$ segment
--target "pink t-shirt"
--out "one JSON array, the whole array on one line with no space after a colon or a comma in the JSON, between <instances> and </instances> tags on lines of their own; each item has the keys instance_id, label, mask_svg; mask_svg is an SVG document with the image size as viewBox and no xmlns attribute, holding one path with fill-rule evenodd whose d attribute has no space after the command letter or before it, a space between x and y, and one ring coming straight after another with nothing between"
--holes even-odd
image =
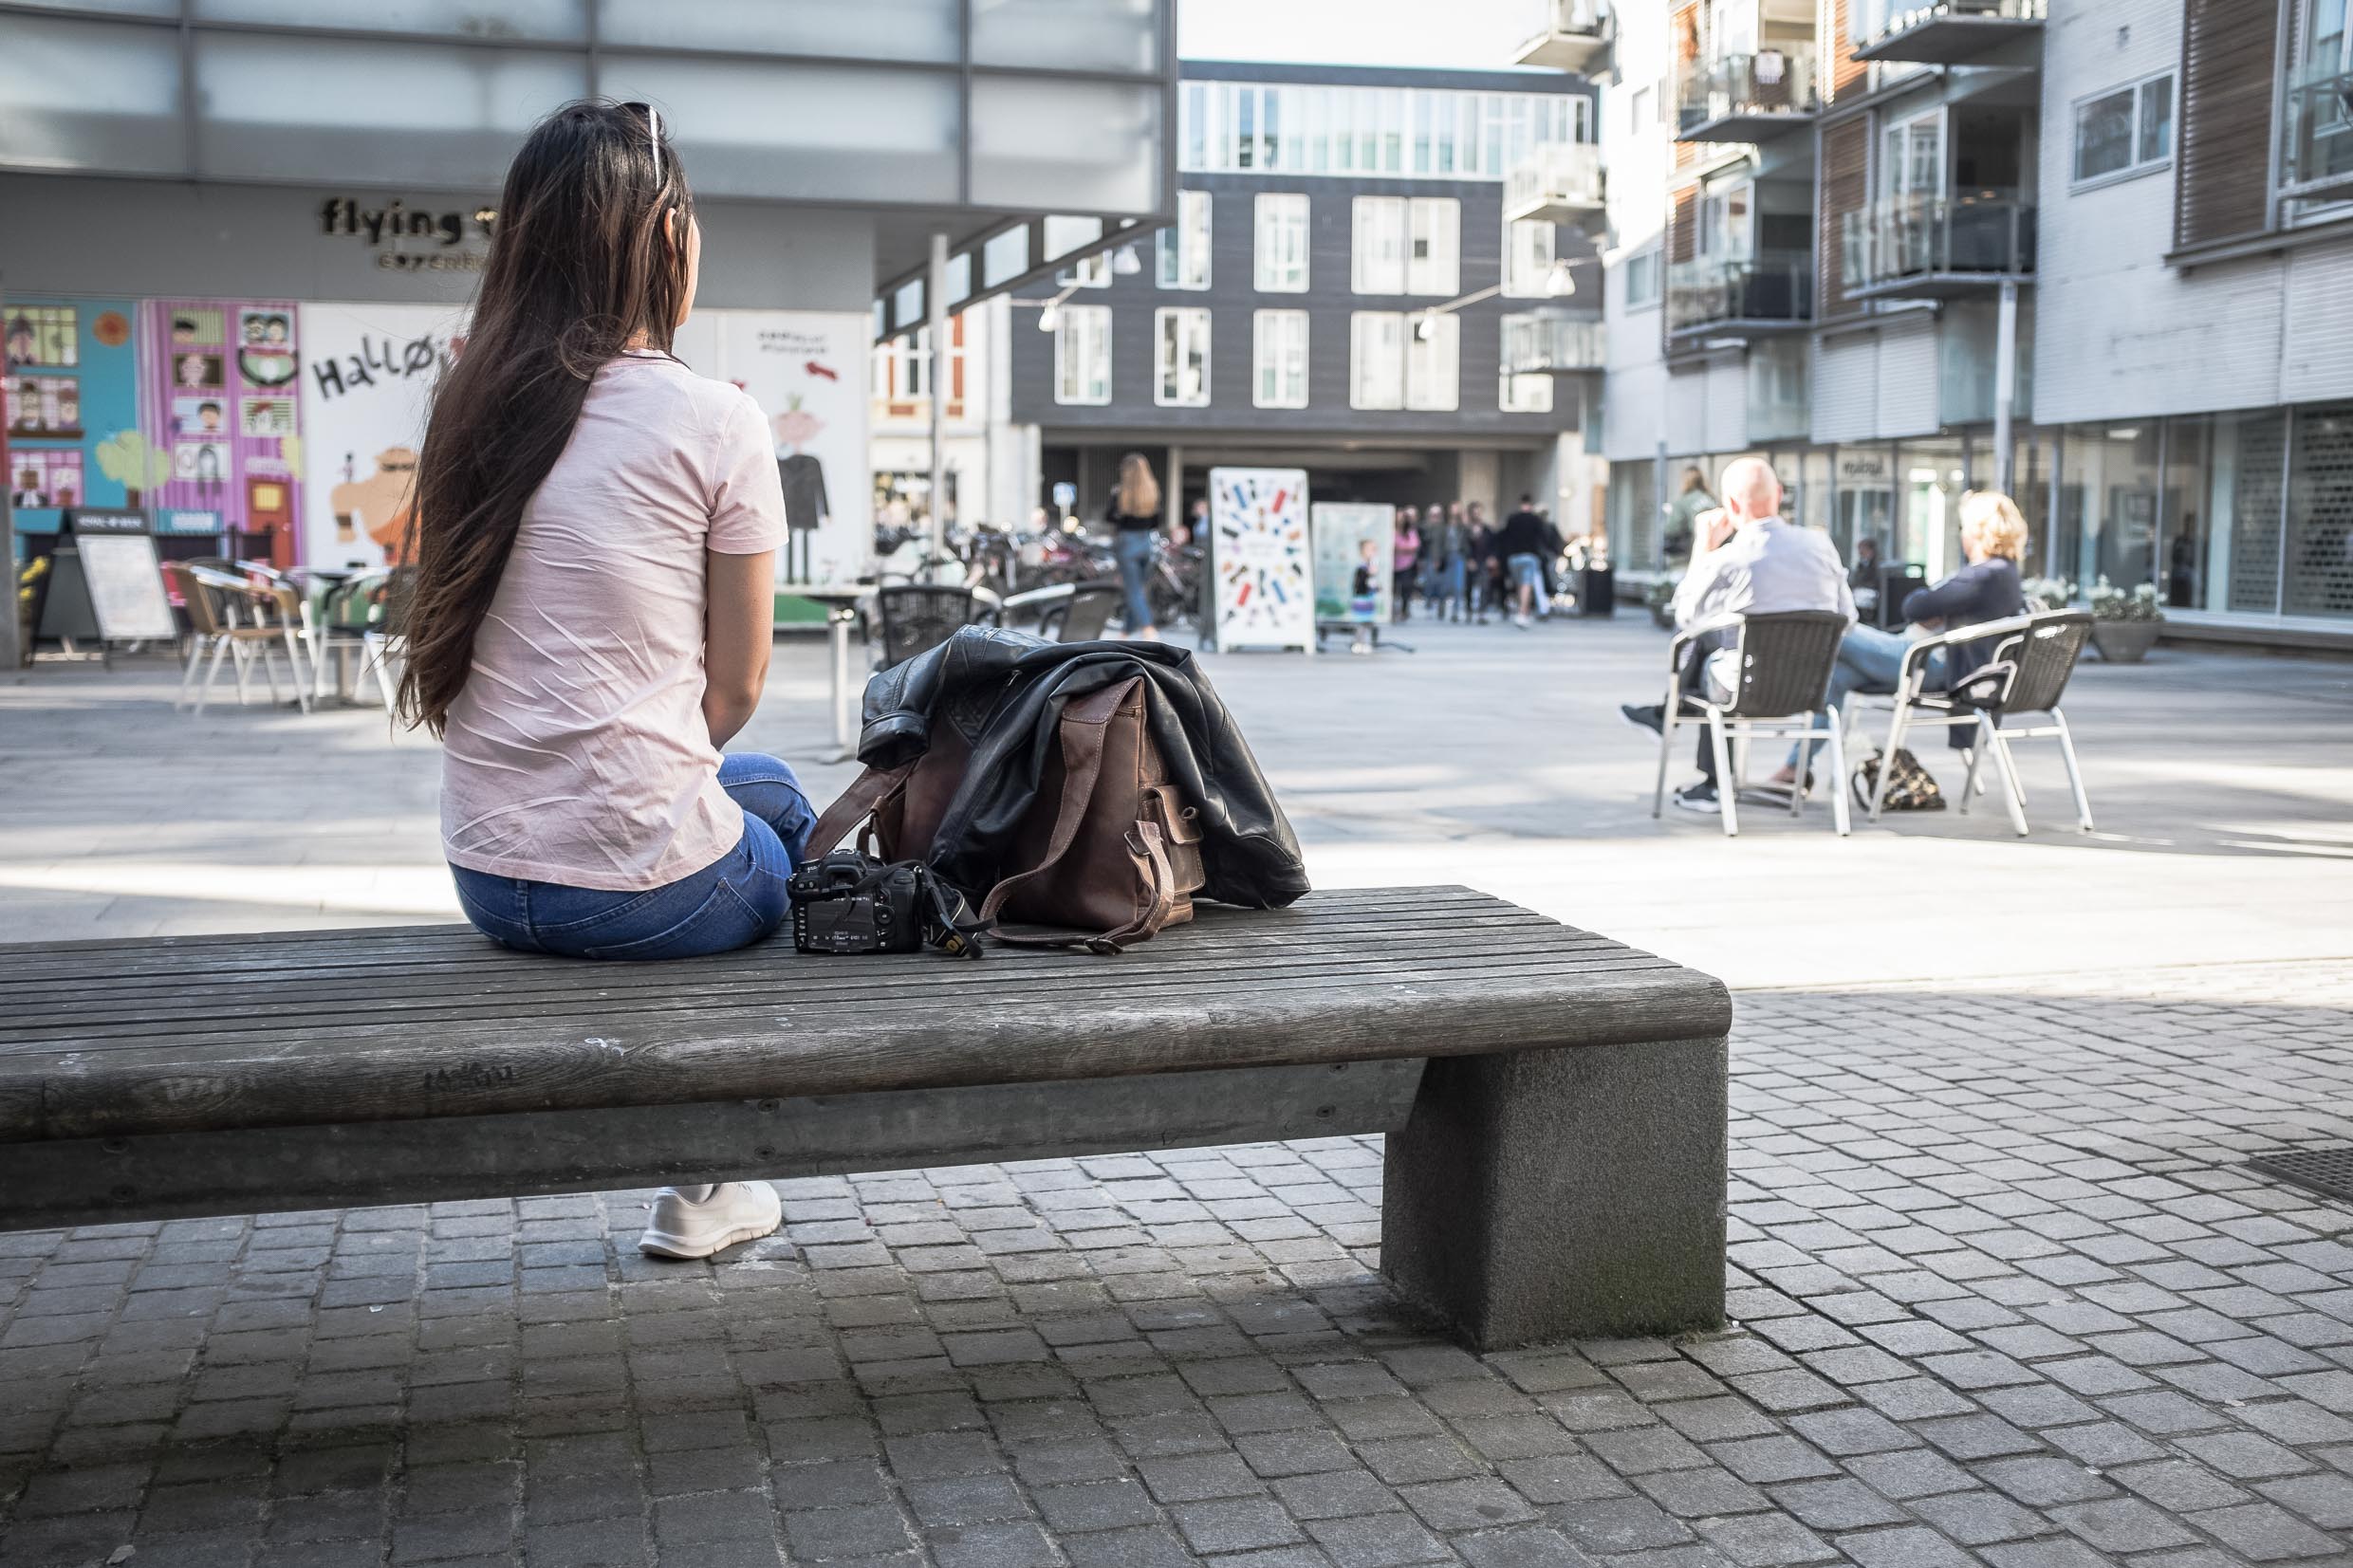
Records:
<instances>
[{"instance_id":1,"label":"pink t-shirt","mask_svg":"<svg viewBox=\"0 0 2353 1568\"><path fill-rule=\"evenodd\" d=\"M471 675L448 714L441 802L443 846L449 862L478 872L598 890L631 891L658 887L712 865L740 842L743 814L717 784L719 759L700 710L705 691L706 551L751 555L778 548L786 519L773 445L757 403L737 388L698 377L669 358L632 354L598 372L568 446L527 506L516 542L473 646Z\"/></svg>"}]
</instances>

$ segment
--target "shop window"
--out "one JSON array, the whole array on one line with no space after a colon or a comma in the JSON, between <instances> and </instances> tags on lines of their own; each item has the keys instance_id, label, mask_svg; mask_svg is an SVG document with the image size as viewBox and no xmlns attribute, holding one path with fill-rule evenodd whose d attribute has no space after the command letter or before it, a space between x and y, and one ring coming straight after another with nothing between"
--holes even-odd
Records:
<instances>
[{"instance_id":1,"label":"shop window","mask_svg":"<svg viewBox=\"0 0 2353 1568\"><path fill-rule=\"evenodd\" d=\"M1306 310L1258 310L1253 317L1253 404L1261 408L1300 409L1309 405L1308 359L1309 316Z\"/></svg>"},{"instance_id":2,"label":"shop window","mask_svg":"<svg viewBox=\"0 0 2353 1568\"><path fill-rule=\"evenodd\" d=\"M2075 106L2073 180L2078 186L2147 172L2171 162L2173 128L2173 74L2168 72L2078 101Z\"/></svg>"},{"instance_id":3,"label":"shop window","mask_svg":"<svg viewBox=\"0 0 2353 1568\"><path fill-rule=\"evenodd\" d=\"M1195 307L1162 307L1155 311L1156 372L1155 402L1161 407L1206 407L1210 400L1210 359L1211 311Z\"/></svg>"},{"instance_id":4,"label":"shop window","mask_svg":"<svg viewBox=\"0 0 2353 1568\"><path fill-rule=\"evenodd\" d=\"M1111 309L1107 306L1065 304L1059 309L1056 326L1056 402L1067 405L1102 405L1111 401Z\"/></svg>"},{"instance_id":5,"label":"shop window","mask_svg":"<svg viewBox=\"0 0 2353 1568\"><path fill-rule=\"evenodd\" d=\"M1212 197L1209 192L1186 191L1178 193L1177 223L1159 231L1156 241L1158 286L1166 289L1203 290L1211 286L1211 245Z\"/></svg>"},{"instance_id":6,"label":"shop window","mask_svg":"<svg viewBox=\"0 0 2353 1568\"><path fill-rule=\"evenodd\" d=\"M1258 291L1306 293L1308 286L1308 196L1301 194L1261 193L1254 198L1254 281Z\"/></svg>"},{"instance_id":7,"label":"shop window","mask_svg":"<svg viewBox=\"0 0 2353 1568\"><path fill-rule=\"evenodd\" d=\"M2287 615L2353 618L2353 404L2338 403L2300 408L2295 412L2281 609Z\"/></svg>"}]
</instances>

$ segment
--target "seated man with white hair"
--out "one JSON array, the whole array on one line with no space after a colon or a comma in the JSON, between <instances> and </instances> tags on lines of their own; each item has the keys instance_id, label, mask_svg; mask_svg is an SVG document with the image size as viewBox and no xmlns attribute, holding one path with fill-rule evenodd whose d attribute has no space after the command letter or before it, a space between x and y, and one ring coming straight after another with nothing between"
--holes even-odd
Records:
<instances>
[{"instance_id":1,"label":"seated man with white hair","mask_svg":"<svg viewBox=\"0 0 2353 1568\"><path fill-rule=\"evenodd\" d=\"M1759 458L1742 458L1727 466L1721 477L1722 510L1700 518L1697 550L1673 601L1678 631L1736 615L1808 610L1840 612L1852 623L1857 616L1845 571L1835 545L1822 533L1788 523L1779 515L1783 488L1769 466ZM1676 792L1674 802L1683 809L1714 815L1721 809L1713 748L1703 728L1696 746L1701 780ZM1695 694L1708 679L1708 654L1735 640L1732 631L1718 629L1695 641L1682 673L1682 691ZM1629 723L1656 733L1663 730L1665 712L1660 705L1623 705L1621 711ZM1710 693L1715 700L1729 701L1732 693L1720 688Z\"/></svg>"}]
</instances>

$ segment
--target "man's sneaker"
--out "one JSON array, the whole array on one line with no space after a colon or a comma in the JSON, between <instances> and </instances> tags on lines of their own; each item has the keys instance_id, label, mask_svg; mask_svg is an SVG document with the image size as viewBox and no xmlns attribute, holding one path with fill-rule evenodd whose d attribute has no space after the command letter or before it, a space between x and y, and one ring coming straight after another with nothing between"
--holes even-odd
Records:
<instances>
[{"instance_id":1,"label":"man's sneaker","mask_svg":"<svg viewBox=\"0 0 2353 1568\"><path fill-rule=\"evenodd\" d=\"M1655 734L1663 734L1664 709L1662 705L1621 705L1619 711L1623 721L1631 727Z\"/></svg>"},{"instance_id":2,"label":"man's sneaker","mask_svg":"<svg viewBox=\"0 0 2353 1568\"><path fill-rule=\"evenodd\" d=\"M771 1234L781 1224L781 1202L773 1187L766 1182L734 1182L716 1185L701 1200L690 1200L675 1189L664 1189L654 1202L648 1227L639 1241L640 1251L653 1256L681 1259L702 1259L732 1245Z\"/></svg>"},{"instance_id":3,"label":"man's sneaker","mask_svg":"<svg viewBox=\"0 0 2353 1568\"><path fill-rule=\"evenodd\" d=\"M1680 809L1699 814L1721 815L1721 806L1716 784L1711 781L1701 781L1676 792L1672 798L1675 805Z\"/></svg>"},{"instance_id":4,"label":"man's sneaker","mask_svg":"<svg viewBox=\"0 0 2353 1568\"><path fill-rule=\"evenodd\" d=\"M1530 618L1524 615L1513 615L1510 621L1517 629L1529 630L1531 626Z\"/></svg>"}]
</instances>

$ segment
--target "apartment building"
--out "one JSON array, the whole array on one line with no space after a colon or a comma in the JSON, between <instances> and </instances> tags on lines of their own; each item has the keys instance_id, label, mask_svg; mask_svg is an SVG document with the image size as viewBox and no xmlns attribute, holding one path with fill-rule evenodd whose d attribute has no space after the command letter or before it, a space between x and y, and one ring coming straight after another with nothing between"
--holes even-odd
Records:
<instances>
[{"instance_id":1,"label":"apartment building","mask_svg":"<svg viewBox=\"0 0 2353 1568\"><path fill-rule=\"evenodd\" d=\"M1768 455L1790 483L1792 511L1850 547L1861 536L1938 573L1957 563L1955 504L1965 488L2007 487L2035 526L2035 571L2158 586L2183 633L2280 642L2353 640L2353 71L2343 0L1651 0L1602 15L1592 0L1548 0L1544 29L1519 58L1534 65L1546 38L1593 36L1585 65L1603 83L1599 129L1611 176L1604 252L1609 361L1602 448L1612 462L1609 517L1623 563L1657 560L1659 512L1691 465L1712 475L1734 454Z\"/></svg>"},{"instance_id":2,"label":"apartment building","mask_svg":"<svg viewBox=\"0 0 2353 1568\"><path fill-rule=\"evenodd\" d=\"M1580 76L1185 62L1178 94L1176 223L1028 289L1008 304L1010 414L1048 494L1061 485L1087 516L1101 513L1121 454L1142 450L1160 473L1172 514L1205 490L1207 470L1222 464L1304 467L1315 498L1417 504L1477 499L1492 509L1529 491L1574 534L1598 525L1604 486L1595 437L1602 359L1600 264L1584 230L1601 226L1603 186L1591 88Z\"/></svg>"}]
</instances>

